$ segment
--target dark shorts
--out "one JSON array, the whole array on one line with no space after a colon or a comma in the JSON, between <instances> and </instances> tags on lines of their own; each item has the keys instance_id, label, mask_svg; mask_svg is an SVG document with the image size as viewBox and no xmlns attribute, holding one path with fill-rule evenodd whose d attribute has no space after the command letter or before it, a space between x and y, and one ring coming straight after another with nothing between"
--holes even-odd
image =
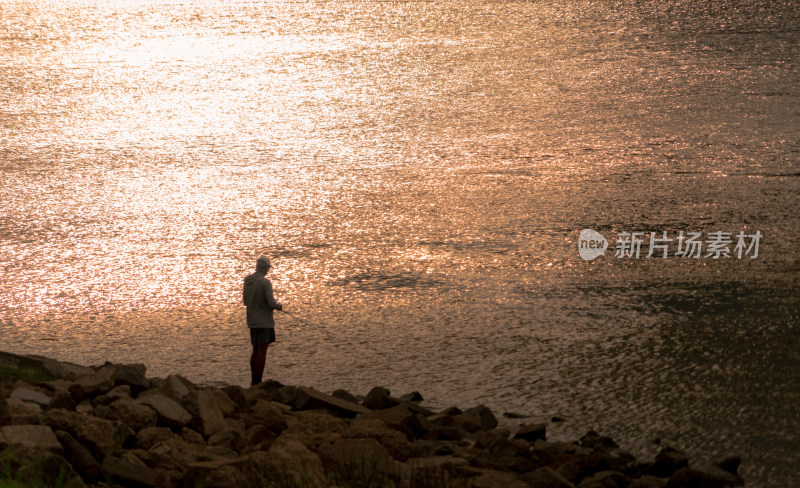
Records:
<instances>
[{"instance_id":1,"label":"dark shorts","mask_svg":"<svg viewBox=\"0 0 800 488\"><path fill-rule=\"evenodd\" d=\"M251 345L255 346L259 344L269 344L275 342L275 335L274 328L250 328Z\"/></svg>"}]
</instances>

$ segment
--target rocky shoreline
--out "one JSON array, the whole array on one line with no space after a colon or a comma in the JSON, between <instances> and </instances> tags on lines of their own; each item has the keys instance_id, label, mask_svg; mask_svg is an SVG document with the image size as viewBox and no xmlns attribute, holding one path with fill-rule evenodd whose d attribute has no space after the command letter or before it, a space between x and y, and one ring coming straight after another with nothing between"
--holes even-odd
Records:
<instances>
[{"instance_id":1,"label":"rocky shoreline","mask_svg":"<svg viewBox=\"0 0 800 488\"><path fill-rule=\"evenodd\" d=\"M694 466L682 452L665 446L652 460L635 459L609 438L591 431L572 443L547 441L546 423L523 423L512 429L500 427L492 411L483 405L462 410L454 406L437 412L426 409L418 392L397 398L384 388L375 387L362 399L340 389L329 395L310 388L267 381L252 388L199 386L178 375L148 379L144 365L107 364L90 368L41 357L0 353L0 364L12 371L36 371L42 378L0 375L0 485L6 479L10 486L239 487L360 487L647 488L732 487L744 485L737 471L741 460L733 455L712 465Z\"/></svg>"}]
</instances>

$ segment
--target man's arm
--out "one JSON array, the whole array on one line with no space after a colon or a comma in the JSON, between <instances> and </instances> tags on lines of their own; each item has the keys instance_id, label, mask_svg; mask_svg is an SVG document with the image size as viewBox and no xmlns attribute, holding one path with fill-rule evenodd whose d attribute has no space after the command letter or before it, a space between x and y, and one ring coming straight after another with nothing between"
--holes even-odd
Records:
<instances>
[{"instance_id":1,"label":"man's arm","mask_svg":"<svg viewBox=\"0 0 800 488\"><path fill-rule=\"evenodd\" d=\"M282 305L275 300L272 287L270 280L266 280L265 287L265 297L267 304L270 308L280 310L282 309Z\"/></svg>"}]
</instances>

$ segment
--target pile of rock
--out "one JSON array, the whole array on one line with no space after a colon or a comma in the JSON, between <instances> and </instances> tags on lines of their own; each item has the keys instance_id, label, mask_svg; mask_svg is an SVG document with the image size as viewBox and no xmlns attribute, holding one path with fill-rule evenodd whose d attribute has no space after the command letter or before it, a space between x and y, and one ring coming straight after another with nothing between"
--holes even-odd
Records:
<instances>
[{"instance_id":1,"label":"pile of rock","mask_svg":"<svg viewBox=\"0 0 800 488\"><path fill-rule=\"evenodd\" d=\"M652 461L637 460L610 439L590 432L573 443L546 441L546 424L523 424L513 431L499 426L491 410L483 406L462 410L454 406L438 413L422 407L419 394L396 398L386 389L375 387L361 400L340 389L330 395L305 387L285 386L272 380L247 389L238 386L200 387L175 374L164 379L147 379L144 366L107 364L92 369L45 359L43 363L58 379L33 385L18 381L0 394L0 447L5 475L23 483L29 480L68 487L121 485L141 487L216 486L435 486L593 488L725 487L742 485L736 458L727 459L713 466L690 467L686 455L667 447Z\"/></svg>"}]
</instances>

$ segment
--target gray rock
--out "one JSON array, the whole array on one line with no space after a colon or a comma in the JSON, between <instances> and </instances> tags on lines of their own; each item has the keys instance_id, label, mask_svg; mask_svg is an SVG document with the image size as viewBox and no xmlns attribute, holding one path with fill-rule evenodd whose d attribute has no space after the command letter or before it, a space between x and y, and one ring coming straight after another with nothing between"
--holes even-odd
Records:
<instances>
[{"instance_id":1,"label":"gray rock","mask_svg":"<svg viewBox=\"0 0 800 488\"><path fill-rule=\"evenodd\" d=\"M346 470L358 470L368 466L372 473L376 471L385 475L393 473L395 469L395 462L384 446L374 439L338 439L332 444L320 448L320 454Z\"/></svg>"},{"instance_id":2,"label":"gray rock","mask_svg":"<svg viewBox=\"0 0 800 488\"><path fill-rule=\"evenodd\" d=\"M216 396L212 390L203 389L192 392L184 398L182 404L193 416L192 423L193 427L206 437L208 437L226 428L223 414L217 400Z\"/></svg>"},{"instance_id":3,"label":"gray rock","mask_svg":"<svg viewBox=\"0 0 800 488\"><path fill-rule=\"evenodd\" d=\"M478 434L476 438L474 446L477 449L485 449L492 445L496 440L508 440L511 432L506 429L494 429Z\"/></svg>"},{"instance_id":4,"label":"gray rock","mask_svg":"<svg viewBox=\"0 0 800 488\"><path fill-rule=\"evenodd\" d=\"M419 403L418 402L423 402L423 398L421 394L417 391L412 392L401 396L398 398L402 401Z\"/></svg>"},{"instance_id":5,"label":"gray rock","mask_svg":"<svg viewBox=\"0 0 800 488\"><path fill-rule=\"evenodd\" d=\"M363 407L373 410L380 410L392 407L399 404L399 401L390 395L390 391L384 388L376 386L370 390L362 402Z\"/></svg>"},{"instance_id":6,"label":"gray rock","mask_svg":"<svg viewBox=\"0 0 800 488\"><path fill-rule=\"evenodd\" d=\"M252 414L246 417L247 426L262 425L269 429L273 434L278 435L288 428L286 417L282 411L277 407L275 403L264 400L258 400L252 410Z\"/></svg>"},{"instance_id":7,"label":"gray rock","mask_svg":"<svg viewBox=\"0 0 800 488\"><path fill-rule=\"evenodd\" d=\"M237 411L238 407L236 403L232 401L230 397L220 388L211 388L206 391L210 391L214 395L217 404L219 408L222 413L223 417L229 417Z\"/></svg>"},{"instance_id":8,"label":"gray rock","mask_svg":"<svg viewBox=\"0 0 800 488\"><path fill-rule=\"evenodd\" d=\"M133 431L123 423L116 421L112 421L61 409L52 409L45 412L42 418L43 423L55 430L63 430L87 447L95 458L100 459L121 449L123 444L133 437Z\"/></svg>"},{"instance_id":9,"label":"gray rock","mask_svg":"<svg viewBox=\"0 0 800 488\"><path fill-rule=\"evenodd\" d=\"M204 444L204 437L199 433L193 429L189 427L183 427L181 430L181 436L186 442L198 444Z\"/></svg>"},{"instance_id":10,"label":"gray rock","mask_svg":"<svg viewBox=\"0 0 800 488\"><path fill-rule=\"evenodd\" d=\"M410 440L421 438L435 427L426 417L416 412L410 408L411 403L405 402L397 406L382 410L374 411L369 415L382 420L390 427L403 433Z\"/></svg>"},{"instance_id":11,"label":"gray rock","mask_svg":"<svg viewBox=\"0 0 800 488\"><path fill-rule=\"evenodd\" d=\"M47 407L49 409L63 409L72 411L76 411L77 405L72 396L68 391L63 391L55 394Z\"/></svg>"},{"instance_id":12,"label":"gray rock","mask_svg":"<svg viewBox=\"0 0 800 488\"><path fill-rule=\"evenodd\" d=\"M83 478L88 482L96 481L100 475L100 466L97 461L85 447L67 432L59 430L54 433L64 450L64 457Z\"/></svg>"},{"instance_id":13,"label":"gray rock","mask_svg":"<svg viewBox=\"0 0 800 488\"><path fill-rule=\"evenodd\" d=\"M130 385L120 385L114 387L106 393L93 398L91 402L93 406L104 405L108 405L120 399L132 399L132 391Z\"/></svg>"},{"instance_id":14,"label":"gray rock","mask_svg":"<svg viewBox=\"0 0 800 488\"><path fill-rule=\"evenodd\" d=\"M464 415L476 416L479 420L481 429L485 431L495 428L498 424L497 419L489 408L483 405L482 405L465 410Z\"/></svg>"},{"instance_id":15,"label":"gray rock","mask_svg":"<svg viewBox=\"0 0 800 488\"><path fill-rule=\"evenodd\" d=\"M150 427L140 430L136 435L136 445L141 448L147 450L159 443L167 440L175 436L171 429L164 427Z\"/></svg>"},{"instance_id":16,"label":"gray rock","mask_svg":"<svg viewBox=\"0 0 800 488\"><path fill-rule=\"evenodd\" d=\"M599 472L608 470L609 467L606 456L599 453L577 453L558 466L557 472L566 479L576 484L582 480Z\"/></svg>"},{"instance_id":17,"label":"gray rock","mask_svg":"<svg viewBox=\"0 0 800 488\"><path fill-rule=\"evenodd\" d=\"M159 388L165 396L181 404L182 400L194 390L193 385L186 379L179 375L169 375L164 382Z\"/></svg>"},{"instance_id":18,"label":"gray rock","mask_svg":"<svg viewBox=\"0 0 800 488\"><path fill-rule=\"evenodd\" d=\"M16 398L9 398L7 401L8 412L11 419L9 423L18 425L27 424L39 424L42 412L41 408L38 404L26 402Z\"/></svg>"},{"instance_id":19,"label":"gray rock","mask_svg":"<svg viewBox=\"0 0 800 488\"><path fill-rule=\"evenodd\" d=\"M222 445L207 445L198 458L198 462L213 461L223 459L233 459L238 457L238 452Z\"/></svg>"},{"instance_id":20,"label":"gray rock","mask_svg":"<svg viewBox=\"0 0 800 488\"><path fill-rule=\"evenodd\" d=\"M122 365L115 365L114 383L117 387L122 385L130 387L131 391L135 394L150 388L150 380L146 378L146 367L142 364L126 364Z\"/></svg>"},{"instance_id":21,"label":"gray rock","mask_svg":"<svg viewBox=\"0 0 800 488\"><path fill-rule=\"evenodd\" d=\"M244 433L237 429L231 428L225 428L209 437L208 442L208 446L221 446L238 452L244 449L248 444L248 440L244 434Z\"/></svg>"},{"instance_id":22,"label":"gray rock","mask_svg":"<svg viewBox=\"0 0 800 488\"><path fill-rule=\"evenodd\" d=\"M251 446L257 446L271 441L276 438L276 434L264 425L256 424L247 428L245 434Z\"/></svg>"},{"instance_id":23,"label":"gray rock","mask_svg":"<svg viewBox=\"0 0 800 488\"><path fill-rule=\"evenodd\" d=\"M297 410L324 409L328 410L337 415L344 417L353 417L359 413L370 414L370 410L359 405L323 393L308 387L284 387L287 389L288 403Z\"/></svg>"},{"instance_id":24,"label":"gray rock","mask_svg":"<svg viewBox=\"0 0 800 488\"><path fill-rule=\"evenodd\" d=\"M42 366L55 377L62 378L73 381L78 379L79 377L91 374L95 371L90 368L66 362L58 361L49 358L42 361Z\"/></svg>"},{"instance_id":25,"label":"gray rock","mask_svg":"<svg viewBox=\"0 0 800 488\"><path fill-rule=\"evenodd\" d=\"M741 456L728 456L717 462L714 465L734 475L738 475L738 470L741 463Z\"/></svg>"},{"instance_id":26,"label":"gray rock","mask_svg":"<svg viewBox=\"0 0 800 488\"><path fill-rule=\"evenodd\" d=\"M107 406L102 414L97 412L99 417L111 420L118 420L130 426L133 430L138 431L147 427L155 426L158 419L156 412L151 408L136 402L130 399L120 399Z\"/></svg>"},{"instance_id":27,"label":"gray rock","mask_svg":"<svg viewBox=\"0 0 800 488\"><path fill-rule=\"evenodd\" d=\"M353 403L358 403L358 399L353 395L347 391L343 389L338 389L333 391L331 395L336 398L337 398Z\"/></svg>"},{"instance_id":28,"label":"gray rock","mask_svg":"<svg viewBox=\"0 0 800 488\"><path fill-rule=\"evenodd\" d=\"M17 388L11 393L10 398L16 398L26 402L34 403L45 409L50 403L52 399L51 397L40 392L34 390L23 388Z\"/></svg>"},{"instance_id":29,"label":"gray rock","mask_svg":"<svg viewBox=\"0 0 800 488\"><path fill-rule=\"evenodd\" d=\"M104 477L108 478L111 482L119 484L123 486L146 487L156 487L160 486L160 482L158 474L156 470L118 458L111 456L107 456L103 461L101 468Z\"/></svg>"},{"instance_id":30,"label":"gray rock","mask_svg":"<svg viewBox=\"0 0 800 488\"><path fill-rule=\"evenodd\" d=\"M238 412L245 413L250 410L250 403L244 388L239 386L233 385L231 386L227 386L222 389L225 393L233 402L236 406Z\"/></svg>"},{"instance_id":31,"label":"gray rock","mask_svg":"<svg viewBox=\"0 0 800 488\"><path fill-rule=\"evenodd\" d=\"M69 388L74 400L78 402L85 398L99 395L107 392L114 387L114 367L107 366L93 372L79 377Z\"/></svg>"},{"instance_id":32,"label":"gray rock","mask_svg":"<svg viewBox=\"0 0 800 488\"><path fill-rule=\"evenodd\" d=\"M159 394L155 394L137 398L136 403L150 407L157 413L158 423L172 427L181 427L192 421L192 415L178 403L171 399Z\"/></svg>"},{"instance_id":33,"label":"gray rock","mask_svg":"<svg viewBox=\"0 0 800 488\"><path fill-rule=\"evenodd\" d=\"M8 425L0 428L0 450L10 446L21 446L38 450L47 451L59 455L63 454L63 449L50 426L38 425Z\"/></svg>"},{"instance_id":34,"label":"gray rock","mask_svg":"<svg viewBox=\"0 0 800 488\"><path fill-rule=\"evenodd\" d=\"M538 440L546 440L546 424L542 423L538 423L534 424L522 424L514 435L513 439L521 439L532 443Z\"/></svg>"}]
</instances>

